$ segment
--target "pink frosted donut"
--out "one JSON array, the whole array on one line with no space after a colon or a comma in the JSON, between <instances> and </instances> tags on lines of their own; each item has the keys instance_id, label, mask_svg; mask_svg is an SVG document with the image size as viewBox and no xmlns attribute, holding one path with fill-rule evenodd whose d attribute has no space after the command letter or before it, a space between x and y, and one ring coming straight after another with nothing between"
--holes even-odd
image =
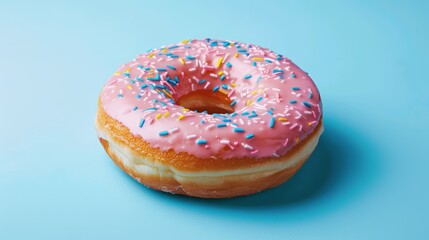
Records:
<instances>
[{"instance_id":1,"label":"pink frosted donut","mask_svg":"<svg viewBox=\"0 0 429 240\"><path fill-rule=\"evenodd\" d=\"M323 130L321 102L319 92L311 78L290 60L268 49L251 44L229 41L207 39L201 40L186 40L176 44L150 50L119 68L100 92L96 122L98 136L106 151L116 164L136 180L149 187L162 191L199 197L214 198L230 197L255 193L282 183L291 177L312 153Z\"/></svg>"}]
</instances>

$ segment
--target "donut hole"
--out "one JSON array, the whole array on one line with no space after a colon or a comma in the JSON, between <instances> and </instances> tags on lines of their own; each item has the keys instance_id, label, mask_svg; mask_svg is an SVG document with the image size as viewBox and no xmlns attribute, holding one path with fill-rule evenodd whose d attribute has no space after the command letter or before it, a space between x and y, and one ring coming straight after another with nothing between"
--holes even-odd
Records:
<instances>
[{"instance_id":1,"label":"donut hole","mask_svg":"<svg viewBox=\"0 0 429 240\"><path fill-rule=\"evenodd\" d=\"M208 114L212 114L216 113L218 114L233 113L234 109L230 102L232 102L228 96L220 92L214 92L210 90L197 90L192 92L191 92L184 95L179 98L176 103L181 106L193 111L202 112L206 111Z\"/></svg>"}]
</instances>

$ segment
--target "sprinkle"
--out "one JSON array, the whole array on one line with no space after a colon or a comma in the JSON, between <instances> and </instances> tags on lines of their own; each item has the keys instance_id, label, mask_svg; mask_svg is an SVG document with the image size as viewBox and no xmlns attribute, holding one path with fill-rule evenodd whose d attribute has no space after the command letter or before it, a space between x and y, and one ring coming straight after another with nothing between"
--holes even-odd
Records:
<instances>
[{"instance_id":1,"label":"sprinkle","mask_svg":"<svg viewBox=\"0 0 429 240\"><path fill-rule=\"evenodd\" d=\"M116 96L120 97L123 97L123 94L119 94Z\"/></svg>"},{"instance_id":2,"label":"sprinkle","mask_svg":"<svg viewBox=\"0 0 429 240\"><path fill-rule=\"evenodd\" d=\"M222 75L220 78L221 82L222 81L225 79L225 75Z\"/></svg>"},{"instance_id":3,"label":"sprinkle","mask_svg":"<svg viewBox=\"0 0 429 240\"><path fill-rule=\"evenodd\" d=\"M166 136L170 133L167 131L162 131L158 133L160 134L158 135L162 136Z\"/></svg>"},{"instance_id":4,"label":"sprinkle","mask_svg":"<svg viewBox=\"0 0 429 240\"><path fill-rule=\"evenodd\" d=\"M215 92L219 90L219 86L215 86L213 89L213 92Z\"/></svg>"},{"instance_id":5,"label":"sprinkle","mask_svg":"<svg viewBox=\"0 0 429 240\"><path fill-rule=\"evenodd\" d=\"M295 78L296 76L295 72L294 74L293 72L291 75L292 78Z\"/></svg>"},{"instance_id":6,"label":"sprinkle","mask_svg":"<svg viewBox=\"0 0 429 240\"><path fill-rule=\"evenodd\" d=\"M290 104L294 104L298 102L295 100L290 100L289 102Z\"/></svg>"},{"instance_id":7,"label":"sprinkle","mask_svg":"<svg viewBox=\"0 0 429 240\"><path fill-rule=\"evenodd\" d=\"M184 60L181 58L179 58L179 60L183 66L185 64Z\"/></svg>"},{"instance_id":8,"label":"sprinkle","mask_svg":"<svg viewBox=\"0 0 429 240\"><path fill-rule=\"evenodd\" d=\"M252 62L253 67L254 66L257 66L257 63L256 62Z\"/></svg>"},{"instance_id":9,"label":"sprinkle","mask_svg":"<svg viewBox=\"0 0 429 240\"><path fill-rule=\"evenodd\" d=\"M253 150L253 147L247 144L243 143L242 142L242 146L247 149L249 150Z\"/></svg>"},{"instance_id":10,"label":"sprinkle","mask_svg":"<svg viewBox=\"0 0 429 240\"><path fill-rule=\"evenodd\" d=\"M220 57L217 62L216 66L217 68L220 67L221 64L223 60L223 57Z\"/></svg>"},{"instance_id":11,"label":"sprinkle","mask_svg":"<svg viewBox=\"0 0 429 240\"><path fill-rule=\"evenodd\" d=\"M175 67L171 65L167 65L167 67L173 70L177 70L176 69Z\"/></svg>"},{"instance_id":12,"label":"sprinkle","mask_svg":"<svg viewBox=\"0 0 429 240\"><path fill-rule=\"evenodd\" d=\"M311 104L305 101L303 102L302 103L302 104L309 108L311 108Z\"/></svg>"},{"instance_id":13,"label":"sprinkle","mask_svg":"<svg viewBox=\"0 0 429 240\"><path fill-rule=\"evenodd\" d=\"M171 113L167 111L167 113L166 111L163 115L163 117L166 117Z\"/></svg>"},{"instance_id":14,"label":"sprinkle","mask_svg":"<svg viewBox=\"0 0 429 240\"><path fill-rule=\"evenodd\" d=\"M309 98L311 99L313 97L313 93L311 92L310 91Z\"/></svg>"},{"instance_id":15,"label":"sprinkle","mask_svg":"<svg viewBox=\"0 0 429 240\"><path fill-rule=\"evenodd\" d=\"M261 95L256 101L256 102L260 102L263 98Z\"/></svg>"},{"instance_id":16,"label":"sprinkle","mask_svg":"<svg viewBox=\"0 0 429 240\"><path fill-rule=\"evenodd\" d=\"M196 58L192 56L187 55L186 58L187 59L191 60L195 60Z\"/></svg>"},{"instance_id":17,"label":"sprinkle","mask_svg":"<svg viewBox=\"0 0 429 240\"><path fill-rule=\"evenodd\" d=\"M181 120L186 116L183 115L181 115L176 119L180 121Z\"/></svg>"},{"instance_id":18,"label":"sprinkle","mask_svg":"<svg viewBox=\"0 0 429 240\"><path fill-rule=\"evenodd\" d=\"M197 141L196 139L196 144L201 145L207 144L207 140L203 139L198 139Z\"/></svg>"},{"instance_id":19,"label":"sprinkle","mask_svg":"<svg viewBox=\"0 0 429 240\"><path fill-rule=\"evenodd\" d=\"M228 86L226 84L222 84L222 88L226 90L228 89Z\"/></svg>"},{"instance_id":20,"label":"sprinkle","mask_svg":"<svg viewBox=\"0 0 429 240\"><path fill-rule=\"evenodd\" d=\"M233 131L236 132L241 133L246 131L242 128L234 128Z\"/></svg>"},{"instance_id":21,"label":"sprinkle","mask_svg":"<svg viewBox=\"0 0 429 240\"><path fill-rule=\"evenodd\" d=\"M219 76L223 75L223 71L221 71L219 72L218 73Z\"/></svg>"},{"instance_id":22,"label":"sprinkle","mask_svg":"<svg viewBox=\"0 0 429 240\"><path fill-rule=\"evenodd\" d=\"M273 73L284 73L284 71L280 69L275 69L274 68Z\"/></svg>"},{"instance_id":23,"label":"sprinkle","mask_svg":"<svg viewBox=\"0 0 429 240\"><path fill-rule=\"evenodd\" d=\"M220 128L228 126L224 123L219 123L221 124L217 124L217 128Z\"/></svg>"},{"instance_id":24,"label":"sprinkle","mask_svg":"<svg viewBox=\"0 0 429 240\"><path fill-rule=\"evenodd\" d=\"M158 119L161 117L161 113L158 113L155 118Z\"/></svg>"},{"instance_id":25,"label":"sprinkle","mask_svg":"<svg viewBox=\"0 0 429 240\"><path fill-rule=\"evenodd\" d=\"M292 87L292 90L300 90L300 88L298 87Z\"/></svg>"},{"instance_id":26,"label":"sprinkle","mask_svg":"<svg viewBox=\"0 0 429 240\"><path fill-rule=\"evenodd\" d=\"M250 74L248 74L244 76L244 79L249 79L253 76Z\"/></svg>"},{"instance_id":27,"label":"sprinkle","mask_svg":"<svg viewBox=\"0 0 429 240\"><path fill-rule=\"evenodd\" d=\"M260 57L254 57L253 60L256 61L261 61L264 59Z\"/></svg>"},{"instance_id":28,"label":"sprinkle","mask_svg":"<svg viewBox=\"0 0 429 240\"><path fill-rule=\"evenodd\" d=\"M142 128L145 122L145 119L142 119L140 122L139 127Z\"/></svg>"},{"instance_id":29,"label":"sprinkle","mask_svg":"<svg viewBox=\"0 0 429 240\"><path fill-rule=\"evenodd\" d=\"M235 53L234 56L236 58L238 58L239 54L237 53Z\"/></svg>"},{"instance_id":30,"label":"sprinkle","mask_svg":"<svg viewBox=\"0 0 429 240\"><path fill-rule=\"evenodd\" d=\"M160 81L160 75L158 74L154 77L147 77L147 80L152 81Z\"/></svg>"},{"instance_id":31,"label":"sprinkle","mask_svg":"<svg viewBox=\"0 0 429 240\"><path fill-rule=\"evenodd\" d=\"M188 139L192 139L197 137L197 135L193 134L192 135L188 135L184 138Z\"/></svg>"},{"instance_id":32,"label":"sprinkle","mask_svg":"<svg viewBox=\"0 0 429 240\"><path fill-rule=\"evenodd\" d=\"M219 141L221 142L219 143L224 144L230 144L230 141L225 139L223 139Z\"/></svg>"},{"instance_id":33,"label":"sprinkle","mask_svg":"<svg viewBox=\"0 0 429 240\"><path fill-rule=\"evenodd\" d=\"M139 108L136 106L131 110L135 111Z\"/></svg>"},{"instance_id":34,"label":"sprinkle","mask_svg":"<svg viewBox=\"0 0 429 240\"><path fill-rule=\"evenodd\" d=\"M285 118L278 118L279 121L287 121L289 119Z\"/></svg>"},{"instance_id":35,"label":"sprinkle","mask_svg":"<svg viewBox=\"0 0 429 240\"><path fill-rule=\"evenodd\" d=\"M149 108L146 109L142 111L144 112L147 111L149 111L153 110L154 111L158 109L159 108L153 107Z\"/></svg>"},{"instance_id":36,"label":"sprinkle","mask_svg":"<svg viewBox=\"0 0 429 240\"><path fill-rule=\"evenodd\" d=\"M218 46L218 42L216 41L214 41L210 43L210 46Z\"/></svg>"},{"instance_id":37,"label":"sprinkle","mask_svg":"<svg viewBox=\"0 0 429 240\"><path fill-rule=\"evenodd\" d=\"M273 116L270 121L269 127L272 128L274 127L275 123L275 119Z\"/></svg>"},{"instance_id":38,"label":"sprinkle","mask_svg":"<svg viewBox=\"0 0 429 240\"><path fill-rule=\"evenodd\" d=\"M167 69L165 68L156 68L157 71L167 71Z\"/></svg>"},{"instance_id":39,"label":"sprinkle","mask_svg":"<svg viewBox=\"0 0 429 240\"><path fill-rule=\"evenodd\" d=\"M231 122L231 119L226 118L222 120L224 121L222 122Z\"/></svg>"},{"instance_id":40,"label":"sprinkle","mask_svg":"<svg viewBox=\"0 0 429 240\"><path fill-rule=\"evenodd\" d=\"M147 87L149 85L145 84L142 84L144 85L140 86L140 89L143 89Z\"/></svg>"},{"instance_id":41,"label":"sprinkle","mask_svg":"<svg viewBox=\"0 0 429 240\"><path fill-rule=\"evenodd\" d=\"M245 135L246 139L250 139L254 137L255 135L253 133L249 133L251 134L247 134L246 137Z\"/></svg>"},{"instance_id":42,"label":"sprinkle","mask_svg":"<svg viewBox=\"0 0 429 240\"><path fill-rule=\"evenodd\" d=\"M233 65L229 62L226 62L227 67L231 68L232 66Z\"/></svg>"}]
</instances>

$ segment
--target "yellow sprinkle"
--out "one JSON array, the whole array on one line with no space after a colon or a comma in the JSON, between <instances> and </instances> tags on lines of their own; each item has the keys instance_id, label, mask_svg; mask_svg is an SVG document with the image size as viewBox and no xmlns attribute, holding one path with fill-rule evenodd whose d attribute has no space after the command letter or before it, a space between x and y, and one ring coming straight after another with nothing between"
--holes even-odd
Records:
<instances>
[{"instance_id":1,"label":"yellow sprinkle","mask_svg":"<svg viewBox=\"0 0 429 240\"><path fill-rule=\"evenodd\" d=\"M236 58L238 58L239 54L237 53L233 56Z\"/></svg>"},{"instance_id":2,"label":"yellow sprinkle","mask_svg":"<svg viewBox=\"0 0 429 240\"><path fill-rule=\"evenodd\" d=\"M230 85L233 87L237 86L236 85L236 83L231 83Z\"/></svg>"},{"instance_id":3,"label":"yellow sprinkle","mask_svg":"<svg viewBox=\"0 0 429 240\"><path fill-rule=\"evenodd\" d=\"M263 89L259 89L259 93L262 93L263 91Z\"/></svg>"},{"instance_id":4,"label":"yellow sprinkle","mask_svg":"<svg viewBox=\"0 0 429 240\"><path fill-rule=\"evenodd\" d=\"M159 119L161 117L161 113L159 113L156 115L156 119Z\"/></svg>"},{"instance_id":5,"label":"yellow sprinkle","mask_svg":"<svg viewBox=\"0 0 429 240\"><path fill-rule=\"evenodd\" d=\"M223 71L221 71L219 72L218 73L219 76L223 75Z\"/></svg>"},{"instance_id":6,"label":"yellow sprinkle","mask_svg":"<svg viewBox=\"0 0 429 240\"><path fill-rule=\"evenodd\" d=\"M258 57L254 57L253 60L256 61L263 61L263 58Z\"/></svg>"},{"instance_id":7,"label":"yellow sprinkle","mask_svg":"<svg viewBox=\"0 0 429 240\"><path fill-rule=\"evenodd\" d=\"M253 103L254 102L249 100L251 99L247 99L246 101L246 105L249 106L251 106Z\"/></svg>"},{"instance_id":8,"label":"yellow sprinkle","mask_svg":"<svg viewBox=\"0 0 429 240\"><path fill-rule=\"evenodd\" d=\"M251 96L252 96L257 93L257 90L255 90L251 92Z\"/></svg>"},{"instance_id":9,"label":"yellow sprinkle","mask_svg":"<svg viewBox=\"0 0 429 240\"><path fill-rule=\"evenodd\" d=\"M166 48L164 48L160 51L163 53L169 52L168 51L168 49Z\"/></svg>"},{"instance_id":10,"label":"yellow sprinkle","mask_svg":"<svg viewBox=\"0 0 429 240\"><path fill-rule=\"evenodd\" d=\"M172 95L165 90L162 91L168 96L168 97L172 99Z\"/></svg>"},{"instance_id":11,"label":"yellow sprinkle","mask_svg":"<svg viewBox=\"0 0 429 240\"><path fill-rule=\"evenodd\" d=\"M285 118L278 118L279 121L287 121L289 119Z\"/></svg>"},{"instance_id":12,"label":"yellow sprinkle","mask_svg":"<svg viewBox=\"0 0 429 240\"><path fill-rule=\"evenodd\" d=\"M184 65L185 63L183 59L181 58L179 58L180 62Z\"/></svg>"},{"instance_id":13,"label":"yellow sprinkle","mask_svg":"<svg viewBox=\"0 0 429 240\"><path fill-rule=\"evenodd\" d=\"M125 71L125 73L129 73L129 72L131 69L132 68L127 68Z\"/></svg>"},{"instance_id":14,"label":"yellow sprinkle","mask_svg":"<svg viewBox=\"0 0 429 240\"><path fill-rule=\"evenodd\" d=\"M186 116L183 115L181 115L176 119L180 121L181 120Z\"/></svg>"},{"instance_id":15,"label":"yellow sprinkle","mask_svg":"<svg viewBox=\"0 0 429 240\"><path fill-rule=\"evenodd\" d=\"M182 108L183 111L188 112L190 110L186 108Z\"/></svg>"},{"instance_id":16,"label":"yellow sprinkle","mask_svg":"<svg viewBox=\"0 0 429 240\"><path fill-rule=\"evenodd\" d=\"M114 75L120 75L122 73L118 72L115 72Z\"/></svg>"},{"instance_id":17,"label":"yellow sprinkle","mask_svg":"<svg viewBox=\"0 0 429 240\"><path fill-rule=\"evenodd\" d=\"M221 89L218 91L226 95L229 93L225 91L227 90Z\"/></svg>"},{"instance_id":18,"label":"yellow sprinkle","mask_svg":"<svg viewBox=\"0 0 429 240\"><path fill-rule=\"evenodd\" d=\"M147 56L150 58L152 58L154 55L154 53L151 53Z\"/></svg>"},{"instance_id":19,"label":"yellow sprinkle","mask_svg":"<svg viewBox=\"0 0 429 240\"><path fill-rule=\"evenodd\" d=\"M187 39L180 42L183 44L185 44L189 42L189 40Z\"/></svg>"},{"instance_id":20,"label":"yellow sprinkle","mask_svg":"<svg viewBox=\"0 0 429 240\"><path fill-rule=\"evenodd\" d=\"M217 68L220 67L221 64L223 60L223 57L220 57L217 62L216 66Z\"/></svg>"},{"instance_id":21,"label":"yellow sprinkle","mask_svg":"<svg viewBox=\"0 0 429 240\"><path fill-rule=\"evenodd\" d=\"M299 137L298 136L295 140L297 143L299 141Z\"/></svg>"},{"instance_id":22,"label":"yellow sprinkle","mask_svg":"<svg viewBox=\"0 0 429 240\"><path fill-rule=\"evenodd\" d=\"M166 111L163 115L163 117L167 117L169 114L168 110L167 113Z\"/></svg>"},{"instance_id":23,"label":"yellow sprinkle","mask_svg":"<svg viewBox=\"0 0 429 240\"><path fill-rule=\"evenodd\" d=\"M129 85L127 85L128 90L129 89L131 89L133 88Z\"/></svg>"}]
</instances>

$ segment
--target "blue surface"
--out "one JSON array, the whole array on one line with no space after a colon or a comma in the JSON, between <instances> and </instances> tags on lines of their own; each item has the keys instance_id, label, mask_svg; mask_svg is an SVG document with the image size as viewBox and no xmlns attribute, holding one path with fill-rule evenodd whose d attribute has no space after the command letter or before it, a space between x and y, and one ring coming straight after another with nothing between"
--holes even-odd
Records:
<instances>
[{"instance_id":1,"label":"blue surface","mask_svg":"<svg viewBox=\"0 0 429 240\"><path fill-rule=\"evenodd\" d=\"M116 5L103 1L91 3L72 1L60 3L52 2L38 3L3 0L0 4L0 81L0 239L109 239L113 238L160 239L315 239L428 239L427 223L429 195L428 185L429 83L428 77L429 7L426 1L363 1L347 2L330 0L289 3L265 1L261 4L220 1L168 3L144 3L119 1ZM148 49L190 38L205 37L236 40L262 45L288 56L313 77L321 92L324 106L325 132L314 154L292 180L276 188L256 195L227 200L203 200L165 194L149 190L135 182L117 168L107 156L98 142L93 125L99 90L117 67Z\"/></svg>"}]
</instances>

